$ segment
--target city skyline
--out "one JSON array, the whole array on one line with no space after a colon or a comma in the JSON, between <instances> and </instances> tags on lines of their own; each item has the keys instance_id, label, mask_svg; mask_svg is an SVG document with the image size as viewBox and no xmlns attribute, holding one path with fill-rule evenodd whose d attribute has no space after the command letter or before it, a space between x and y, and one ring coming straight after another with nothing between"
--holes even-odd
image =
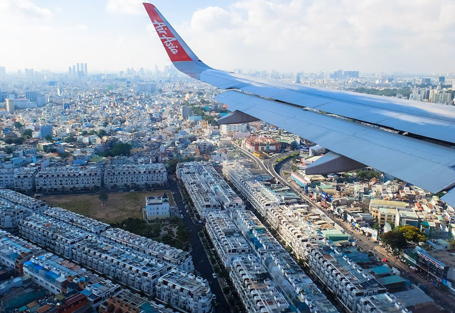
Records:
<instances>
[{"instance_id":1,"label":"city skyline","mask_svg":"<svg viewBox=\"0 0 455 313\"><path fill-rule=\"evenodd\" d=\"M341 3L333 1L219 1L167 2L159 0L151 2L157 6L205 63L211 66L231 70L238 68L258 70L276 70L286 72L328 72L340 69L368 72L445 73L454 71L455 66L447 56L455 54L455 40L451 40L455 23L451 17L455 4L449 1L420 1L409 7L402 1L375 1L359 4L349 0ZM0 9L4 14L0 23L1 29L8 29L0 34L14 49L1 49L0 59L7 72L11 73L23 68L46 69L66 73L69 65L79 62L89 63L90 72L113 72L130 68L154 68L157 64L160 68L170 64L142 7L142 1L131 0L85 1L58 3L52 0L35 1L31 0L14 1L7 0L0 3Z\"/></svg>"}]
</instances>

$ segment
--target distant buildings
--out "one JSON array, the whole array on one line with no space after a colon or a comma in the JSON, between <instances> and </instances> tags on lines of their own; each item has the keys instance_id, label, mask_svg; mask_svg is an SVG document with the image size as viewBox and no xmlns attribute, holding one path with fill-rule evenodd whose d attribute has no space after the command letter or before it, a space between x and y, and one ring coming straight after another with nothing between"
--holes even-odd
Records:
<instances>
[{"instance_id":1,"label":"distant buildings","mask_svg":"<svg viewBox=\"0 0 455 313\"><path fill-rule=\"evenodd\" d=\"M5 99L6 105L6 110L10 113L14 113L15 109L14 104L14 99Z\"/></svg>"}]
</instances>

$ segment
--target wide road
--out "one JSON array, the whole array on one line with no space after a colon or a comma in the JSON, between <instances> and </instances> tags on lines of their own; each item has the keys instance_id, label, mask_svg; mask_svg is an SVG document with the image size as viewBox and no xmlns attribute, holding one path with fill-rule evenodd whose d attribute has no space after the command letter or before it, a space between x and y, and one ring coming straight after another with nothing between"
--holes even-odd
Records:
<instances>
[{"instance_id":1,"label":"wide road","mask_svg":"<svg viewBox=\"0 0 455 313\"><path fill-rule=\"evenodd\" d=\"M197 232L203 231L203 226L194 224L190 214L186 212L182 197L179 190L178 185L174 178L169 178L166 189L170 190L173 194L176 205L183 213L185 224L189 231L189 238L191 243L192 249L191 253L195 269L199 274L202 277L208 280L210 285L211 290L217 297L216 301L220 304L216 307L214 307L215 311L221 313L230 312L228 305L217 279L213 278L213 270Z\"/></svg>"}]
</instances>

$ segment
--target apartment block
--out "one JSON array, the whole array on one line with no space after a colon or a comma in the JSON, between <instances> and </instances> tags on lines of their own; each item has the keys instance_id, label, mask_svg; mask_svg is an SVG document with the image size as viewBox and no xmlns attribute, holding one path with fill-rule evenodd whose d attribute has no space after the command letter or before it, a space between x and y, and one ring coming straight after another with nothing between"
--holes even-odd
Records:
<instances>
[{"instance_id":1,"label":"apartment block","mask_svg":"<svg viewBox=\"0 0 455 313\"><path fill-rule=\"evenodd\" d=\"M182 181L200 216L205 219L210 211L223 209L227 210L232 209L244 209L244 202L239 197L209 163L205 162L189 162L187 163L179 163L177 167L177 175Z\"/></svg>"},{"instance_id":2,"label":"apartment block","mask_svg":"<svg viewBox=\"0 0 455 313\"><path fill-rule=\"evenodd\" d=\"M212 300L213 296L210 290L209 285L207 280L185 272L173 270L160 278L156 287L156 295L157 299L183 311L191 313L207 313L212 312Z\"/></svg>"},{"instance_id":3,"label":"apartment block","mask_svg":"<svg viewBox=\"0 0 455 313\"><path fill-rule=\"evenodd\" d=\"M11 268L15 268L16 272L19 276L23 276L23 264L27 261L34 256L38 256L45 253L45 251L38 247L18 237L14 236L9 233L5 231L0 230L0 263L3 265Z\"/></svg>"},{"instance_id":4,"label":"apartment block","mask_svg":"<svg viewBox=\"0 0 455 313\"><path fill-rule=\"evenodd\" d=\"M14 168L1 168L0 171L0 188L14 188L15 184L14 179Z\"/></svg>"},{"instance_id":5,"label":"apartment block","mask_svg":"<svg viewBox=\"0 0 455 313\"><path fill-rule=\"evenodd\" d=\"M312 248L308 259L308 263L312 271L318 278L338 299L341 304L350 312L357 312L357 305L362 297L371 296L375 296L386 292L386 289L370 274L353 261L346 255L336 248L332 249L327 248L323 249Z\"/></svg>"},{"instance_id":6,"label":"apartment block","mask_svg":"<svg viewBox=\"0 0 455 313\"><path fill-rule=\"evenodd\" d=\"M281 292L278 290L269 274L261 264L260 260L252 254L249 254L242 257L237 258L233 260L231 269L230 276L236 289L238 292L247 311L252 313L257 312L285 312L289 310L290 305Z\"/></svg>"},{"instance_id":7,"label":"apartment block","mask_svg":"<svg viewBox=\"0 0 455 313\"><path fill-rule=\"evenodd\" d=\"M46 216L44 216L35 214L20 222L19 231L21 236L40 246L51 250L58 254L70 259L72 258L72 249L76 243L87 238L92 234L74 226L65 223Z\"/></svg>"},{"instance_id":8,"label":"apartment block","mask_svg":"<svg viewBox=\"0 0 455 313\"><path fill-rule=\"evenodd\" d=\"M156 164L132 164L110 165L105 168L104 175L104 186L109 189L118 187L120 188L124 187L133 188L140 188L156 186L163 186L167 184L167 171L163 164L158 163Z\"/></svg>"},{"instance_id":9,"label":"apartment block","mask_svg":"<svg viewBox=\"0 0 455 313\"><path fill-rule=\"evenodd\" d=\"M28 193L33 192L35 189L35 178L38 171L38 168L34 168L22 167L14 170L14 189L17 191Z\"/></svg>"},{"instance_id":10,"label":"apartment block","mask_svg":"<svg viewBox=\"0 0 455 313\"><path fill-rule=\"evenodd\" d=\"M88 217L66 210L62 208L57 207L53 207L43 212L44 215L54 219L68 224L94 234L99 234L108 229L110 225Z\"/></svg>"},{"instance_id":11,"label":"apartment block","mask_svg":"<svg viewBox=\"0 0 455 313\"><path fill-rule=\"evenodd\" d=\"M121 282L128 285L132 289L143 292L147 295L151 296L155 294L155 287L159 278L174 268L172 265L159 262L152 258L148 258L143 254L137 253L122 245L113 243L99 238L91 238L79 242L72 248L72 255L74 261L95 271L103 274L112 279L116 279Z\"/></svg>"},{"instance_id":12,"label":"apartment block","mask_svg":"<svg viewBox=\"0 0 455 313\"><path fill-rule=\"evenodd\" d=\"M34 257L24 263L24 274L30 275L35 282L46 289L53 294L66 293L73 291L79 292L85 295L88 303L94 310L98 308L101 303L110 297L118 293L122 290L121 286L90 272L71 262L50 253L48 253L37 257Z\"/></svg>"},{"instance_id":13,"label":"apartment block","mask_svg":"<svg viewBox=\"0 0 455 313\"><path fill-rule=\"evenodd\" d=\"M166 308L163 304L159 304L155 302L143 297L128 290L123 290L118 294L110 297L99 306L99 313L173 313L174 311L170 308Z\"/></svg>"},{"instance_id":14,"label":"apartment block","mask_svg":"<svg viewBox=\"0 0 455 313\"><path fill-rule=\"evenodd\" d=\"M118 228L111 228L101 233L101 237L124 246L131 250L145 255L158 261L170 264L183 271L190 272L194 271L194 267L191 254L190 253L154 240L140 236Z\"/></svg>"},{"instance_id":15,"label":"apartment block","mask_svg":"<svg viewBox=\"0 0 455 313\"><path fill-rule=\"evenodd\" d=\"M214 245L225 267L230 267L233 259L234 259L250 252L250 248L248 243L226 212L209 212L207 219L206 228L210 238Z\"/></svg>"},{"instance_id":16,"label":"apartment block","mask_svg":"<svg viewBox=\"0 0 455 313\"><path fill-rule=\"evenodd\" d=\"M43 201L36 199L8 189L0 189L0 199L2 199L10 202L10 204L14 205L20 208L26 209L32 213L42 214L44 210L48 209L48 205Z\"/></svg>"},{"instance_id":17,"label":"apartment block","mask_svg":"<svg viewBox=\"0 0 455 313\"><path fill-rule=\"evenodd\" d=\"M60 166L58 167L48 167L38 172L35 177L35 187L37 192L68 192L84 190L95 190L101 188L102 176L101 169L97 166Z\"/></svg>"},{"instance_id":18,"label":"apartment block","mask_svg":"<svg viewBox=\"0 0 455 313\"><path fill-rule=\"evenodd\" d=\"M14 206L5 205L1 203L3 201L0 201L0 227L4 229L13 229L17 227L21 221L25 219L30 213L30 212L24 209L18 208Z\"/></svg>"}]
</instances>

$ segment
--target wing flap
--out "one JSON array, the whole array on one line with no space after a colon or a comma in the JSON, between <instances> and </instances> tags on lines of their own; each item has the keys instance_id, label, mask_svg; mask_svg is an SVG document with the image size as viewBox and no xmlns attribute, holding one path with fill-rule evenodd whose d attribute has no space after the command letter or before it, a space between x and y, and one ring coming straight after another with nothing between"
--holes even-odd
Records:
<instances>
[{"instance_id":1,"label":"wing flap","mask_svg":"<svg viewBox=\"0 0 455 313\"><path fill-rule=\"evenodd\" d=\"M283 103L263 99L233 91L228 91L217 96L216 100L228 105L229 110L238 110L255 117L264 120L298 135L320 144L336 153L344 155L361 163L366 164L435 193L441 190L452 187L455 183L455 171L452 167L455 163L455 150L435 144L423 141L340 119L329 116L307 111L295 106L290 106Z\"/></svg>"}]
</instances>

